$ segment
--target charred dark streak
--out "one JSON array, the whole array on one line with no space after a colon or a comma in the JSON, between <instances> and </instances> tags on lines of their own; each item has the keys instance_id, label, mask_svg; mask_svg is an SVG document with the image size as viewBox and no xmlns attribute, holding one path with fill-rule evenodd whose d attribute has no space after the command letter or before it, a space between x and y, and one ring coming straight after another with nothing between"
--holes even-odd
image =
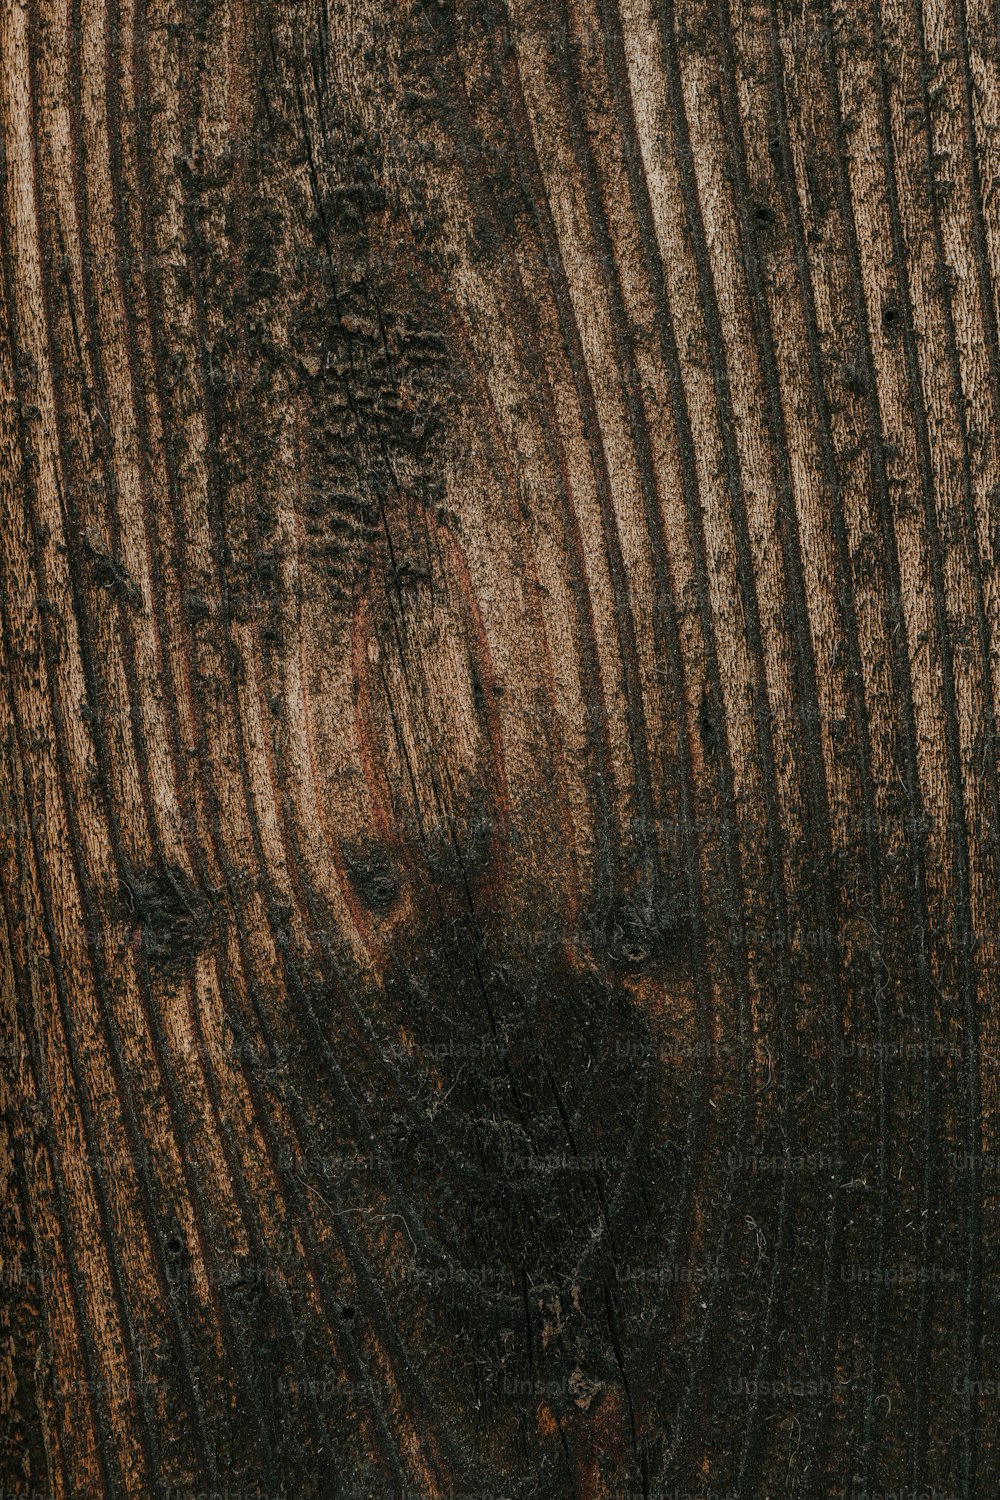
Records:
<instances>
[{"instance_id":1,"label":"charred dark streak","mask_svg":"<svg viewBox=\"0 0 1000 1500\"><path fill-rule=\"evenodd\" d=\"M153 969L174 972L189 967L200 952L211 942L216 928L209 900L196 887L189 876L181 868L168 866L159 871L131 871L124 880L125 906L139 926L144 954Z\"/></svg>"}]
</instances>

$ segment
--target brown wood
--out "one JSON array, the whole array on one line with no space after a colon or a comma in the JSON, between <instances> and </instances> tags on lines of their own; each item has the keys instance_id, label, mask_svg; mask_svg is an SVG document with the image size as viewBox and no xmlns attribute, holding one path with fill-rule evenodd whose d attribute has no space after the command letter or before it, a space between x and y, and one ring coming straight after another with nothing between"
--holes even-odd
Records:
<instances>
[{"instance_id":1,"label":"brown wood","mask_svg":"<svg viewBox=\"0 0 1000 1500\"><path fill-rule=\"evenodd\" d=\"M997 732L1000 596L1000 8L981 0L129 0L2 0L0 12L0 1089L0 1496L571 1498L988 1496L1000 1489Z\"/></svg>"}]
</instances>

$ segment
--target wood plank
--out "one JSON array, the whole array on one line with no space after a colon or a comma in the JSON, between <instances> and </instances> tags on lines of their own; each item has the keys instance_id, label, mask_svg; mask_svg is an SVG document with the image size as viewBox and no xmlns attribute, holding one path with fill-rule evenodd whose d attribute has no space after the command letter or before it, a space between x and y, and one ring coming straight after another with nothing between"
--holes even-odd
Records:
<instances>
[{"instance_id":1,"label":"wood plank","mask_svg":"<svg viewBox=\"0 0 1000 1500\"><path fill-rule=\"evenodd\" d=\"M998 1131L996 1055L1000 472L999 12L984 0L387 0L0 0L0 1193L0 1497L559 1498L989 1496L997 1490Z\"/></svg>"}]
</instances>

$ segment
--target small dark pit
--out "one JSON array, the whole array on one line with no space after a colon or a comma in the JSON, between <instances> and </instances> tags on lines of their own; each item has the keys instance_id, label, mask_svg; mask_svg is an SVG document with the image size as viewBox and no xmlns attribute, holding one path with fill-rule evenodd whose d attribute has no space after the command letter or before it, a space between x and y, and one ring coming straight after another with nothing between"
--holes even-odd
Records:
<instances>
[{"instance_id":1,"label":"small dark pit","mask_svg":"<svg viewBox=\"0 0 1000 1500\"><path fill-rule=\"evenodd\" d=\"M401 889L401 877L382 850L377 849L353 850L346 858L349 874L356 890L364 905L376 916L387 917L398 901Z\"/></svg>"},{"instance_id":2,"label":"small dark pit","mask_svg":"<svg viewBox=\"0 0 1000 1500\"><path fill-rule=\"evenodd\" d=\"M605 918L602 945L608 964L621 974L628 975L657 972L683 962L687 941L687 923L683 899L672 885L655 876L640 882L628 897L615 902Z\"/></svg>"}]
</instances>

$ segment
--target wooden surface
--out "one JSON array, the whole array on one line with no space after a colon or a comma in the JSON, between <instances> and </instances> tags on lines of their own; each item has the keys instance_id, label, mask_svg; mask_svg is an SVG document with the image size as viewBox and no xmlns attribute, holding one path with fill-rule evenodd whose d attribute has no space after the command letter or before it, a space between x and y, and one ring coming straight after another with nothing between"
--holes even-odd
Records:
<instances>
[{"instance_id":1,"label":"wooden surface","mask_svg":"<svg viewBox=\"0 0 1000 1500\"><path fill-rule=\"evenodd\" d=\"M0 1489L4 1497L394 1498L992 1497L1000 1486L997 641L1000 612L1000 11L981 0L2 0L0 7L0 1199Z\"/></svg>"}]
</instances>

